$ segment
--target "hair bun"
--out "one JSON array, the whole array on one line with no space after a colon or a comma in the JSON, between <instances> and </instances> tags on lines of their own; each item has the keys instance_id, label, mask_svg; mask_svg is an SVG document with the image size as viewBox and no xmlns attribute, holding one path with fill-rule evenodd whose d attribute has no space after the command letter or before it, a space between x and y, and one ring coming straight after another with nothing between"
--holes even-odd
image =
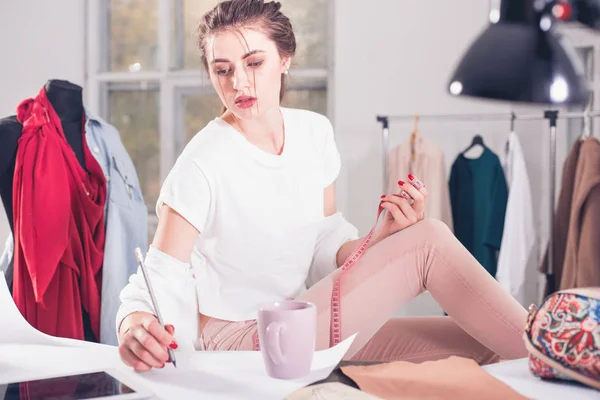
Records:
<instances>
[{"instance_id":1,"label":"hair bun","mask_svg":"<svg viewBox=\"0 0 600 400\"><path fill-rule=\"evenodd\" d=\"M275 12L279 12L282 6L281 2L277 1L272 1L268 3L265 3L266 6L269 6L273 8Z\"/></svg>"}]
</instances>

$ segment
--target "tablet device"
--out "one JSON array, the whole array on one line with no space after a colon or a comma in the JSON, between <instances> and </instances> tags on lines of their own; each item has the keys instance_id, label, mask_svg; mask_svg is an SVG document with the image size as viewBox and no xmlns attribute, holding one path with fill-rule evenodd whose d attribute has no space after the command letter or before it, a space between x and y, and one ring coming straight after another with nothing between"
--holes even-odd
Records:
<instances>
[{"instance_id":1,"label":"tablet device","mask_svg":"<svg viewBox=\"0 0 600 400\"><path fill-rule=\"evenodd\" d=\"M108 400L137 400L148 399L154 396L152 392L115 370L101 370L69 375L53 376L4 384L0 384L0 400L21 400L25 399L48 400L81 400L85 399Z\"/></svg>"}]
</instances>

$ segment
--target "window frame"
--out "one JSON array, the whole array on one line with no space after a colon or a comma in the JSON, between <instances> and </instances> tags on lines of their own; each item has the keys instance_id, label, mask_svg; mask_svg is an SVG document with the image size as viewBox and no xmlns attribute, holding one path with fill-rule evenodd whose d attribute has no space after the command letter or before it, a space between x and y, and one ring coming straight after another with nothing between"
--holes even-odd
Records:
<instances>
[{"instance_id":1,"label":"window frame","mask_svg":"<svg viewBox=\"0 0 600 400\"><path fill-rule=\"evenodd\" d=\"M586 52L588 53L588 59L584 60L584 67L586 71L586 76L591 92L590 102L587 107L590 109L595 109L600 98L600 61L600 42L596 34L585 27L578 24L571 24L567 23L560 26L560 31L571 44L575 50ZM570 142L576 139L581 133L581 128L575 128L579 123L583 127L583 121L578 120L574 120L572 124L574 128L569 130L569 138ZM595 123L594 117L588 121L591 134L600 138L600 124ZM578 107L572 107L570 111L583 111L584 108Z\"/></svg>"}]
</instances>

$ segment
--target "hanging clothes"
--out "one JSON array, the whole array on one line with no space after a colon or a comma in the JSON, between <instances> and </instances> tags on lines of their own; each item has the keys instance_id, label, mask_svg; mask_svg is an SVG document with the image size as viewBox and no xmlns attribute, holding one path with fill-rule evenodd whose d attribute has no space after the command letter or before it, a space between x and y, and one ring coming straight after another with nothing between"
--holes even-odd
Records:
<instances>
[{"instance_id":1,"label":"hanging clothes","mask_svg":"<svg viewBox=\"0 0 600 400\"><path fill-rule=\"evenodd\" d=\"M82 308L88 313L92 330L97 339L100 333L100 293L105 236L104 211L106 196L106 183L102 170L85 145L84 152L85 170L81 167L72 149L65 139L60 120L42 88L35 99L27 99L20 103L17 110L17 118L23 126L17 150L13 187L14 227L14 262L13 299L26 320L35 328L49 335L78 339L84 339Z\"/></svg>"},{"instance_id":2,"label":"hanging clothes","mask_svg":"<svg viewBox=\"0 0 600 400\"><path fill-rule=\"evenodd\" d=\"M426 184L430 192L434 194L428 198L425 207L425 217L442 220L452 231L453 225L449 194L448 192L445 158L442 148L430 140L418 135L414 144L414 159L411 155L411 142L410 138L390 151L388 155L387 168L388 174L387 193L397 193L399 189L398 180L406 181L408 174L413 174Z\"/></svg>"},{"instance_id":3,"label":"hanging clothes","mask_svg":"<svg viewBox=\"0 0 600 400\"><path fill-rule=\"evenodd\" d=\"M105 206L105 236L104 257L102 265L103 275L101 293L100 326L100 343L118 346L115 323L120 304L119 293L127 285L129 277L137 271L137 260L133 251L134 248L147 249L148 210L145 204L135 167L121 140L120 134L117 129L84 107L86 120L85 125L85 142L104 173L107 183L108 199ZM9 235L4 252L0 259L0 270L7 270L13 259L13 238Z\"/></svg>"},{"instance_id":4,"label":"hanging clothes","mask_svg":"<svg viewBox=\"0 0 600 400\"><path fill-rule=\"evenodd\" d=\"M576 140L573 144L564 163L563 167L560 190L556 209L554 217L552 233L553 237L552 260L553 281L546 281L546 287L544 293L546 296L556 291L560 285L560 280L562 275L566 249L568 232L569 230L576 172L582 141ZM540 272L548 274L548 249L547 249L540 267Z\"/></svg>"},{"instance_id":5,"label":"hanging clothes","mask_svg":"<svg viewBox=\"0 0 600 400\"><path fill-rule=\"evenodd\" d=\"M557 267L553 270L555 283L555 287L548 287L547 292L583 287L600 286L600 247L597 242L600 235L600 143L594 136L583 140L577 140L573 147L571 152L578 152L575 162L571 161L569 165L565 164L564 169L570 168L569 172L563 169L563 182L566 175L570 176L573 166L575 166L574 178L571 184L561 188L561 193L559 199L559 209L556 214L555 224L560 220L562 228L567 223L566 238L564 244L555 242L563 236L558 238L554 235L555 240L553 244L554 248L564 249L564 260L561 264L553 263ZM568 220L559 214L560 207L567 203L560 204L560 200L566 198L571 199ZM563 234L564 230L557 233Z\"/></svg>"},{"instance_id":6,"label":"hanging clothes","mask_svg":"<svg viewBox=\"0 0 600 400\"><path fill-rule=\"evenodd\" d=\"M506 152L502 163L508 188L508 197L502 239L496 275L498 282L518 301L522 304L524 303L524 284L527 264L535 242L536 234L534 224L531 190L524 157L517 133L511 132L508 138Z\"/></svg>"},{"instance_id":7,"label":"hanging clothes","mask_svg":"<svg viewBox=\"0 0 600 400\"><path fill-rule=\"evenodd\" d=\"M600 143L594 136L584 140L582 144L576 174L576 180L571 211L571 218L563 268L563 273L560 285L561 290L581 287L600 286L600 246L598 246L598 238L600 238Z\"/></svg>"},{"instance_id":8,"label":"hanging clothes","mask_svg":"<svg viewBox=\"0 0 600 400\"><path fill-rule=\"evenodd\" d=\"M504 173L498 156L485 146L483 152L478 159L468 159L461 153L454 162L451 171L449 185L455 235L461 242L492 276L495 276L497 268L497 253L501 246L508 193Z\"/></svg>"}]
</instances>

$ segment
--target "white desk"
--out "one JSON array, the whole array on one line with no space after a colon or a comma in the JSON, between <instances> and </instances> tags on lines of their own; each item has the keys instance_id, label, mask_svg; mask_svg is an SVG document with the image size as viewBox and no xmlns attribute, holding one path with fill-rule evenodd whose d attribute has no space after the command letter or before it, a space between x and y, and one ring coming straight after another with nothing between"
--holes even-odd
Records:
<instances>
[{"instance_id":1,"label":"white desk","mask_svg":"<svg viewBox=\"0 0 600 400\"><path fill-rule=\"evenodd\" d=\"M239 398L239 384L256 381L255 392L243 398L273 399L273 392L257 373L251 369L237 371L236 377L226 377L220 372L237 364L239 370L239 354L224 352L207 352L193 359L193 369L182 368L174 369L170 364L164 369L138 374L121 364L116 348L108 346L87 346L83 348L7 344L0 346L0 381L27 379L33 375L64 374L95 369L116 368L151 389L161 400L205 397L213 399L232 399ZM533 399L600 399L600 392L577 385L544 381L534 377L529 371L526 360L517 360L484 367L486 371L507 384L523 395ZM291 394L298 387L298 383L290 383L289 389ZM259 357L260 353L245 354L244 357Z\"/></svg>"}]
</instances>

